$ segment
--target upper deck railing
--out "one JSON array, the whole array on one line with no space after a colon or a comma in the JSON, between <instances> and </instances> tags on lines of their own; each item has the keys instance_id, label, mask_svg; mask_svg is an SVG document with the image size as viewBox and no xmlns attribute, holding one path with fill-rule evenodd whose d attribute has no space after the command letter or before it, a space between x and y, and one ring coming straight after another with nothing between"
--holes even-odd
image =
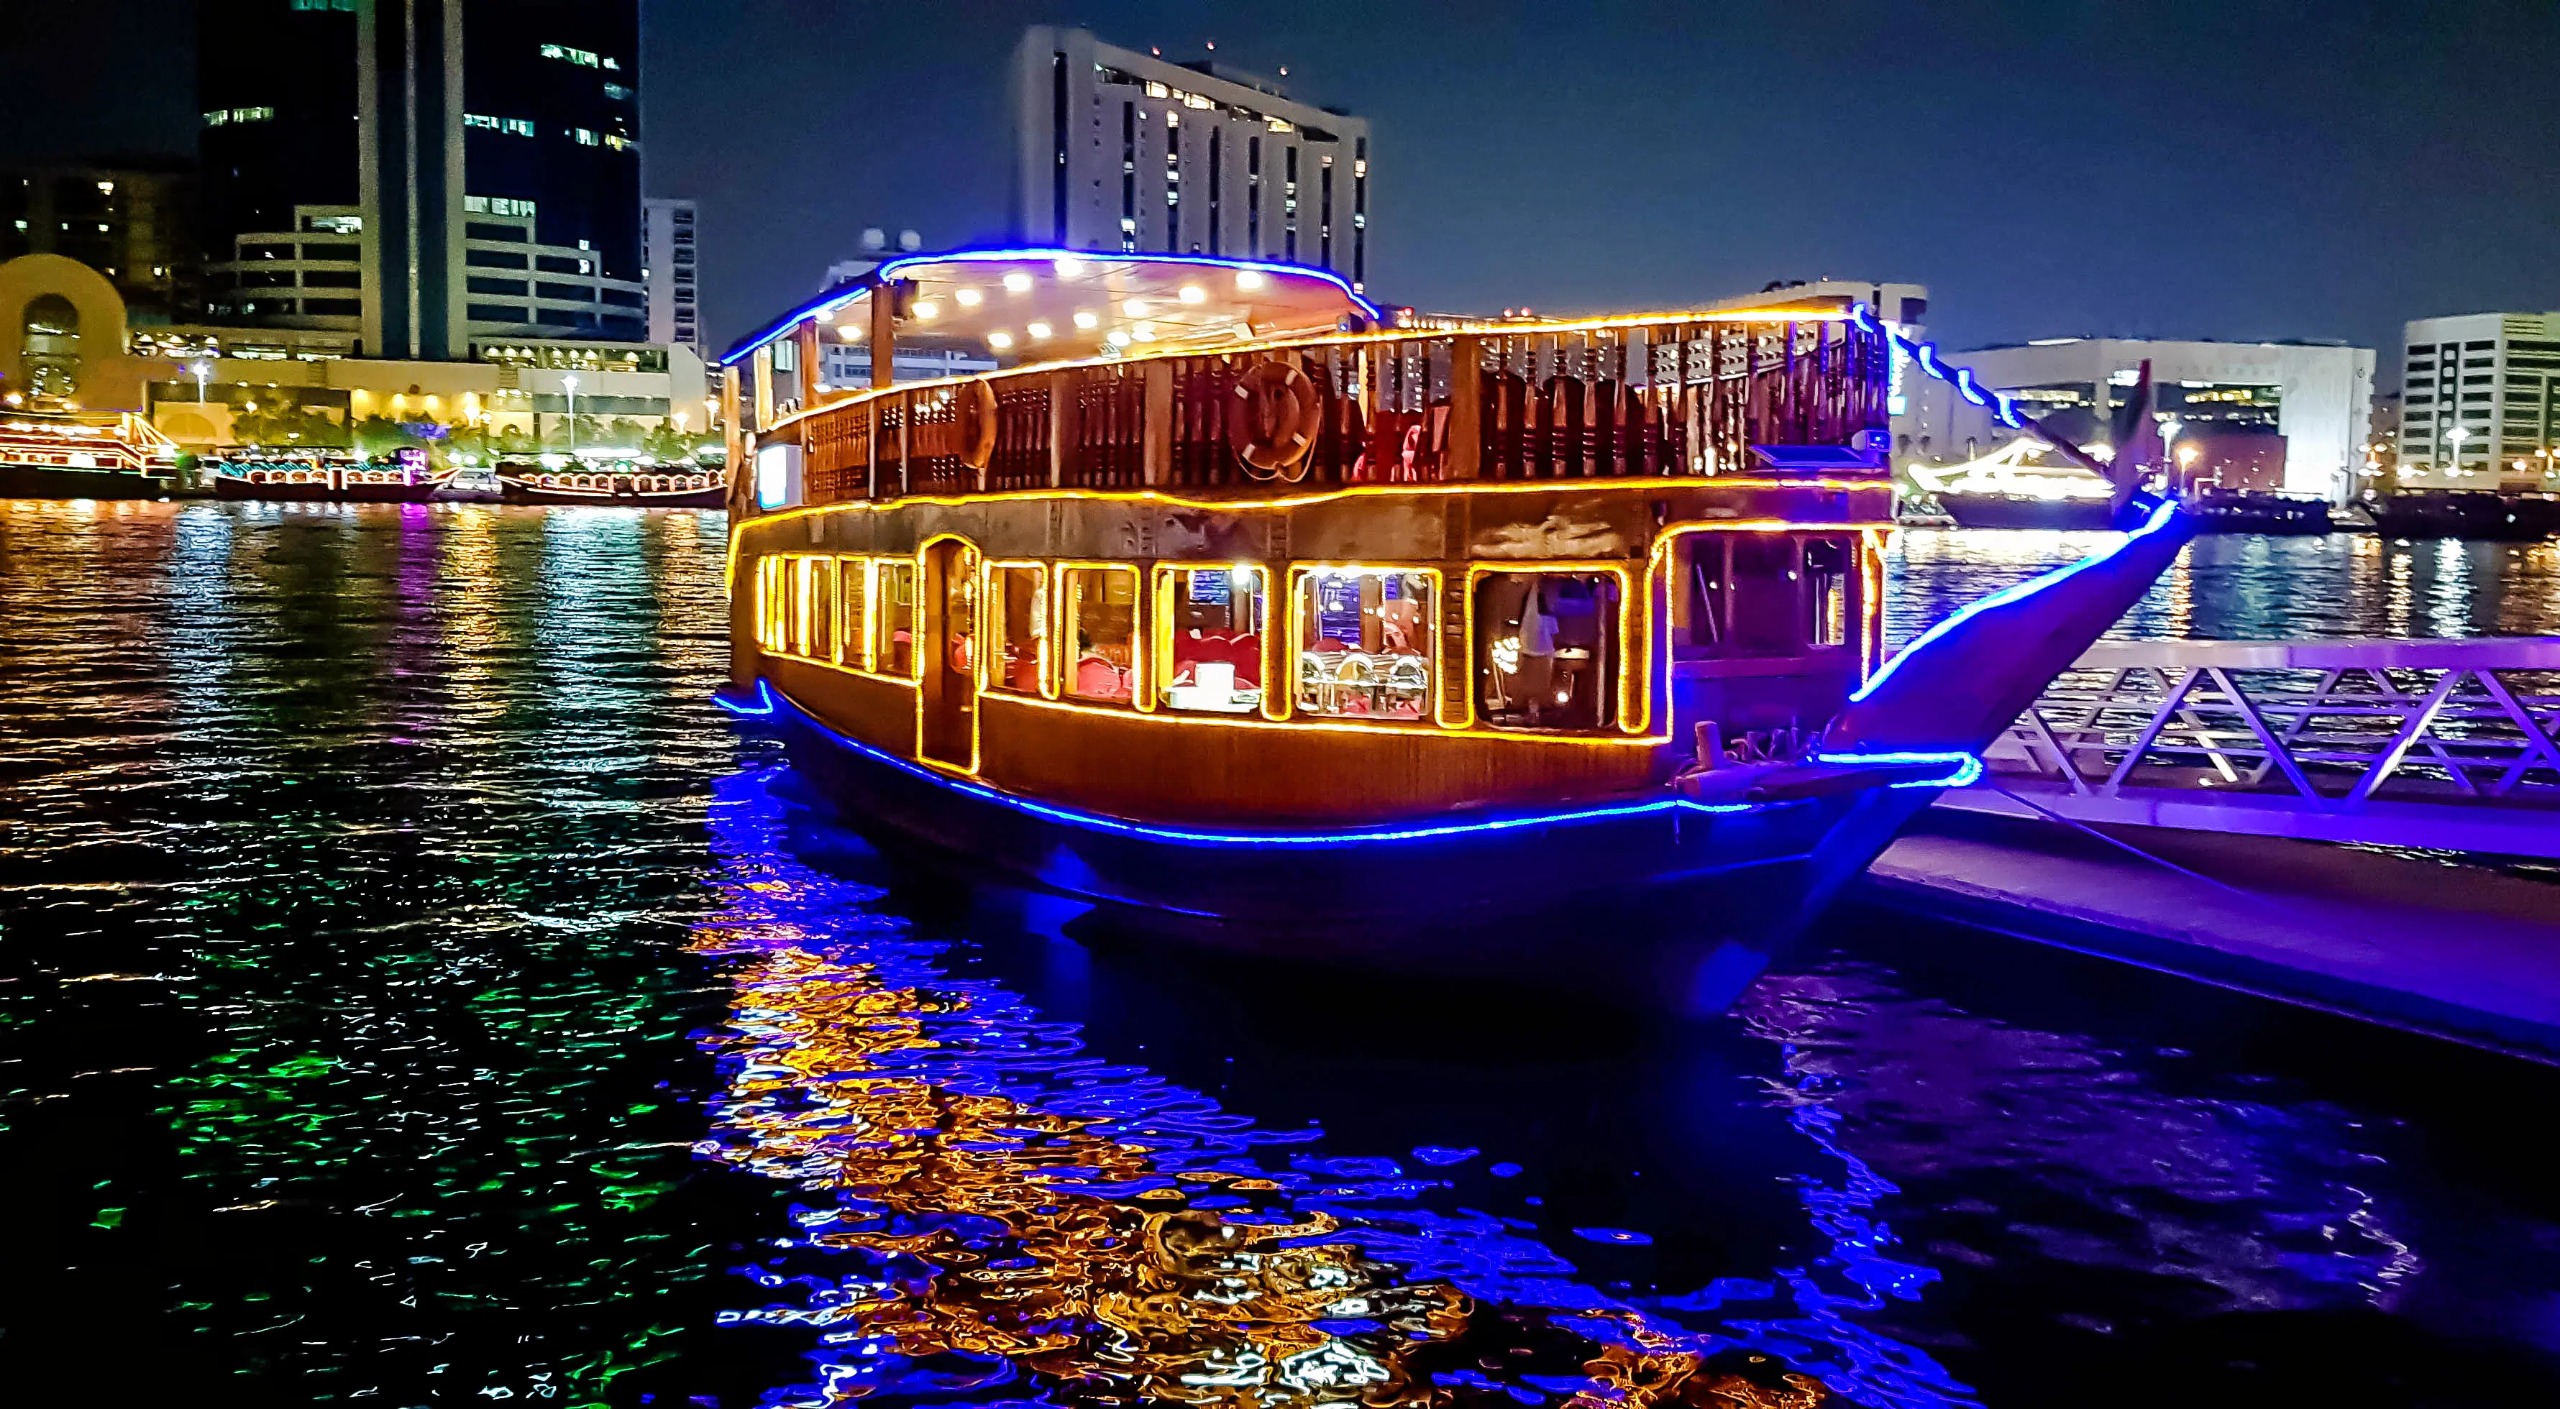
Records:
<instances>
[{"instance_id":1,"label":"upper deck railing","mask_svg":"<svg viewBox=\"0 0 2560 1409\"><path fill-rule=\"evenodd\" d=\"M1733 475L1772 464L1804 468L1808 447L1836 451L1830 471L1883 475L1884 457L1865 448L1887 428L1888 334L1843 312L1809 310L1780 317L1696 315L1570 323L1493 324L1450 330L1346 334L1222 349L1064 363L851 394L780 419L763 440L795 439L805 448L804 503L1055 488L1235 491L1381 484ZM1277 398L1283 422L1300 415L1307 448L1293 459L1263 453L1255 437L1270 434Z\"/></svg>"}]
</instances>

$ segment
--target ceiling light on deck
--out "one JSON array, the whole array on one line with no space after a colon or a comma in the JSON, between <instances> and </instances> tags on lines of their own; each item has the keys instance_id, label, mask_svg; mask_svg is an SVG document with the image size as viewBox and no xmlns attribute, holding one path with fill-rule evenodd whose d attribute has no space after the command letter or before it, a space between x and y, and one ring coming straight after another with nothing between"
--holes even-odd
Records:
<instances>
[{"instance_id":1,"label":"ceiling light on deck","mask_svg":"<svg viewBox=\"0 0 2560 1409\"><path fill-rule=\"evenodd\" d=\"M955 291L954 298L962 307L975 307L981 302L983 295L977 288L964 287Z\"/></svg>"},{"instance_id":2,"label":"ceiling light on deck","mask_svg":"<svg viewBox=\"0 0 2560 1409\"><path fill-rule=\"evenodd\" d=\"M986 340L988 346L999 351L1009 349L1013 343L1013 336L1008 332L1000 330L987 333Z\"/></svg>"},{"instance_id":3,"label":"ceiling light on deck","mask_svg":"<svg viewBox=\"0 0 2560 1409\"><path fill-rule=\"evenodd\" d=\"M834 313L831 309L817 311L813 316L815 322L822 325L833 323Z\"/></svg>"},{"instance_id":4,"label":"ceiling light on deck","mask_svg":"<svg viewBox=\"0 0 2560 1409\"><path fill-rule=\"evenodd\" d=\"M930 300L916 302L912 308L913 315L920 320L929 321L937 317L940 311L938 303Z\"/></svg>"},{"instance_id":5,"label":"ceiling light on deck","mask_svg":"<svg viewBox=\"0 0 2560 1409\"><path fill-rule=\"evenodd\" d=\"M1155 329L1151 323L1140 322L1133 325L1130 331L1132 336L1136 341L1144 343L1154 341L1156 336Z\"/></svg>"},{"instance_id":6,"label":"ceiling light on deck","mask_svg":"<svg viewBox=\"0 0 2560 1409\"><path fill-rule=\"evenodd\" d=\"M1003 286L1009 293L1020 294L1029 292L1033 285L1031 275L1017 271L1008 273L1003 278Z\"/></svg>"},{"instance_id":7,"label":"ceiling light on deck","mask_svg":"<svg viewBox=\"0 0 2560 1409\"><path fill-rule=\"evenodd\" d=\"M1026 331L1028 336L1034 341L1040 341L1048 339L1052 334L1053 330L1051 325L1044 321L1033 321L1027 325Z\"/></svg>"},{"instance_id":8,"label":"ceiling light on deck","mask_svg":"<svg viewBox=\"0 0 2560 1409\"><path fill-rule=\"evenodd\" d=\"M1139 317L1145 315L1148 306L1144 300L1132 298L1123 303L1123 311L1130 317Z\"/></svg>"},{"instance_id":9,"label":"ceiling light on deck","mask_svg":"<svg viewBox=\"0 0 2560 1409\"><path fill-rule=\"evenodd\" d=\"M1060 257L1052 261L1053 270L1060 279L1067 279L1078 277L1084 272L1085 264L1082 260L1070 257Z\"/></svg>"},{"instance_id":10,"label":"ceiling light on deck","mask_svg":"<svg viewBox=\"0 0 2560 1409\"><path fill-rule=\"evenodd\" d=\"M1263 288L1267 282L1265 274L1254 270L1239 270L1235 276L1235 287L1240 291L1251 291Z\"/></svg>"},{"instance_id":11,"label":"ceiling light on deck","mask_svg":"<svg viewBox=\"0 0 2560 1409\"><path fill-rule=\"evenodd\" d=\"M1178 292L1179 302L1188 305L1196 305L1206 301L1206 291L1197 285L1184 285Z\"/></svg>"},{"instance_id":12,"label":"ceiling light on deck","mask_svg":"<svg viewBox=\"0 0 2560 1409\"><path fill-rule=\"evenodd\" d=\"M1091 311L1077 311L1073 316L1073 323L1079 330L1091 330L1097 328L1099 322L1098 315Z\"/></svg>"},{"instance_id":13,"label":"ceiling light on deck","mask_svg":"<svg viewBox=\"0 0 2560 1409\"><path fill-rule=\"evenodd\" d=\"M858 323L848 322L839 327L838 332L841 339L846 342L858 341L863 336L863 329Z\"/></svg>"},{"instance_id":14,"label":"ceiling light on deck","mask_svg":"<svg viewBox=\"0 0 2560 1409\"><path fill-rule=\"evenodd\" d=\"M1114 329L1107 336L1107 341L1114 347L1127 347L1131 340L1131 335L1125 330Z\"/></svg>"}]
</instances>

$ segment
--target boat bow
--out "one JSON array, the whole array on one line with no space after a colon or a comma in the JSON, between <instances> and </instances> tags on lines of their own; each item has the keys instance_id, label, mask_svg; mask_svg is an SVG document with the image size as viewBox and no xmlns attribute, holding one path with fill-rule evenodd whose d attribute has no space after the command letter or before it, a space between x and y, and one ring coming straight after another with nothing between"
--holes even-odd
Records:
<instances>
[{"instance_id":1,"label":"boat bow","mask_svg":"<svg viewBox=\"0 0 2560 1409\"><path fill-rule=\"evenodd\" d=\"M1857 692L1824 733L1824 753L1865 755L1945 751L1979 753L2150 588L2200 526L2195 514L2176 500L2165 500L2150 509L2140 526L2112 548L1989 596L1942 621L1904 648Z\"/></svg>"}]
</instances>

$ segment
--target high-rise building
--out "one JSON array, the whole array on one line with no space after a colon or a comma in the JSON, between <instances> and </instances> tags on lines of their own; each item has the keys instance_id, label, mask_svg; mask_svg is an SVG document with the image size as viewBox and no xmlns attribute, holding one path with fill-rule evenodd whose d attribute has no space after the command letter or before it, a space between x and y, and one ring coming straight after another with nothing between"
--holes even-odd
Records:
<instances>
[{"instance_id":1,"label":"high-rise building","mask_svg":"<svg viewBox=\"0 0 2560 1409\"><path fill-rule=\"evenodd\" d=\"M690 200L650 199L645 202L643 257L648 289L648 340L654 343L679 343L692 348L698 357L704 350L699 308L696 203Z\"/></svg>"},{"instance_id":2,"label":"high-rise building","mask_svg":"<svg viewBox=\"0 0 2560 1409\"><path fill-rule=\"evenodd\" d=\"M97 270L113 285L136 323L165 323L193 316L200 305L202 270L193 227L194 173L167 163L126 159L90 163L0 170L0 261L31 253L59 254Z\"/></svg>"},{"instance_id":3,"label":"high-rise building","mask_svg":"<svg viewBox=\"0 0 2560 1409\"><path fill-rule=\"evenodd\" d=\"M221 319L358 334L367 356L460 359L482 338L646 338L648 330L639 173L638 0L206 0L200 7L199 71L210 310Z\"/></svg>"},{"instance_id":4,"label":"high-rise building","mask_svg":"<svg viewBox=\"0 0 2560 1409\"><path fill-rule=\"evenodd\" d=\"M2548 313L2485 313L2414 320L2405 324L2403 404L2399 439L2398 483L2404 488L2492 488L2509 491L2560 489L2560 312Z\"/></svg>"},{"instance_id":5,"label":"high-rise building","mask_svg":"<svg viewBox=\"0 0 2560 1409\"><path fill-rule=\"evenodd\" d=\"M1104 44L1086 30L1041 26L1027 30L1014 56L1016 231L1023 240L1066 248L1255 257L1328 268L1366 285L1370 129L1363 118L1290 100L1276 83L1204 60L1185 64Z\"/></svg>"}]
</instances>

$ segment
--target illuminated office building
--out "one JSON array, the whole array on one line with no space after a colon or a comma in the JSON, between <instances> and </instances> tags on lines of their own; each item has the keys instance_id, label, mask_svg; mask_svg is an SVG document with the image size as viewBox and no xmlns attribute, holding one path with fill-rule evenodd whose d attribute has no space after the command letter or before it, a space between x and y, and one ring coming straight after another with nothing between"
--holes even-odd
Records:
<instances>
[{"instance_id":1,"label":"illuminated office building","mask_svg":"<svg viewBox=\"0 0 2560 1409\"><path fill-rule=\"evenodd\" d=\"M645 340L649 336L639 180L638 0L207 0L200 5L199 86L210 311L216 319L356 335L367 357L466 359L481 340L539 338Z\"/></svg>"},{"instance_id":2,"label":"illuminated office building","mask_svg":"<svg viewBox=\"0 0 2560 1409\"><path fill-rule=\"evenodd\" d=\"M2454 488L2547 491L2560 488L2560 313L2486 313L2414 320L2405 325L2403 395L2399 433L2399 484L2405 488Z\"/></svg>"},{"instance_id":3,"label":"illuminated office building","mask_svg":"<svg viewBox=\"0 0 2560 1409\"><path fill-rule=\"evenodd\" d=\"M1329 268L1364 287L1368 260L1370 130L1363 118L1294 101L1274 82L1206 60L1184 63L1104 44L1087 30L1042 26L1029 29L1015 51L1012 84L1017 139L1014 171L1017 236L1027 242L1079 249L1252 257Z\"/></svg>"}]
</instances>

